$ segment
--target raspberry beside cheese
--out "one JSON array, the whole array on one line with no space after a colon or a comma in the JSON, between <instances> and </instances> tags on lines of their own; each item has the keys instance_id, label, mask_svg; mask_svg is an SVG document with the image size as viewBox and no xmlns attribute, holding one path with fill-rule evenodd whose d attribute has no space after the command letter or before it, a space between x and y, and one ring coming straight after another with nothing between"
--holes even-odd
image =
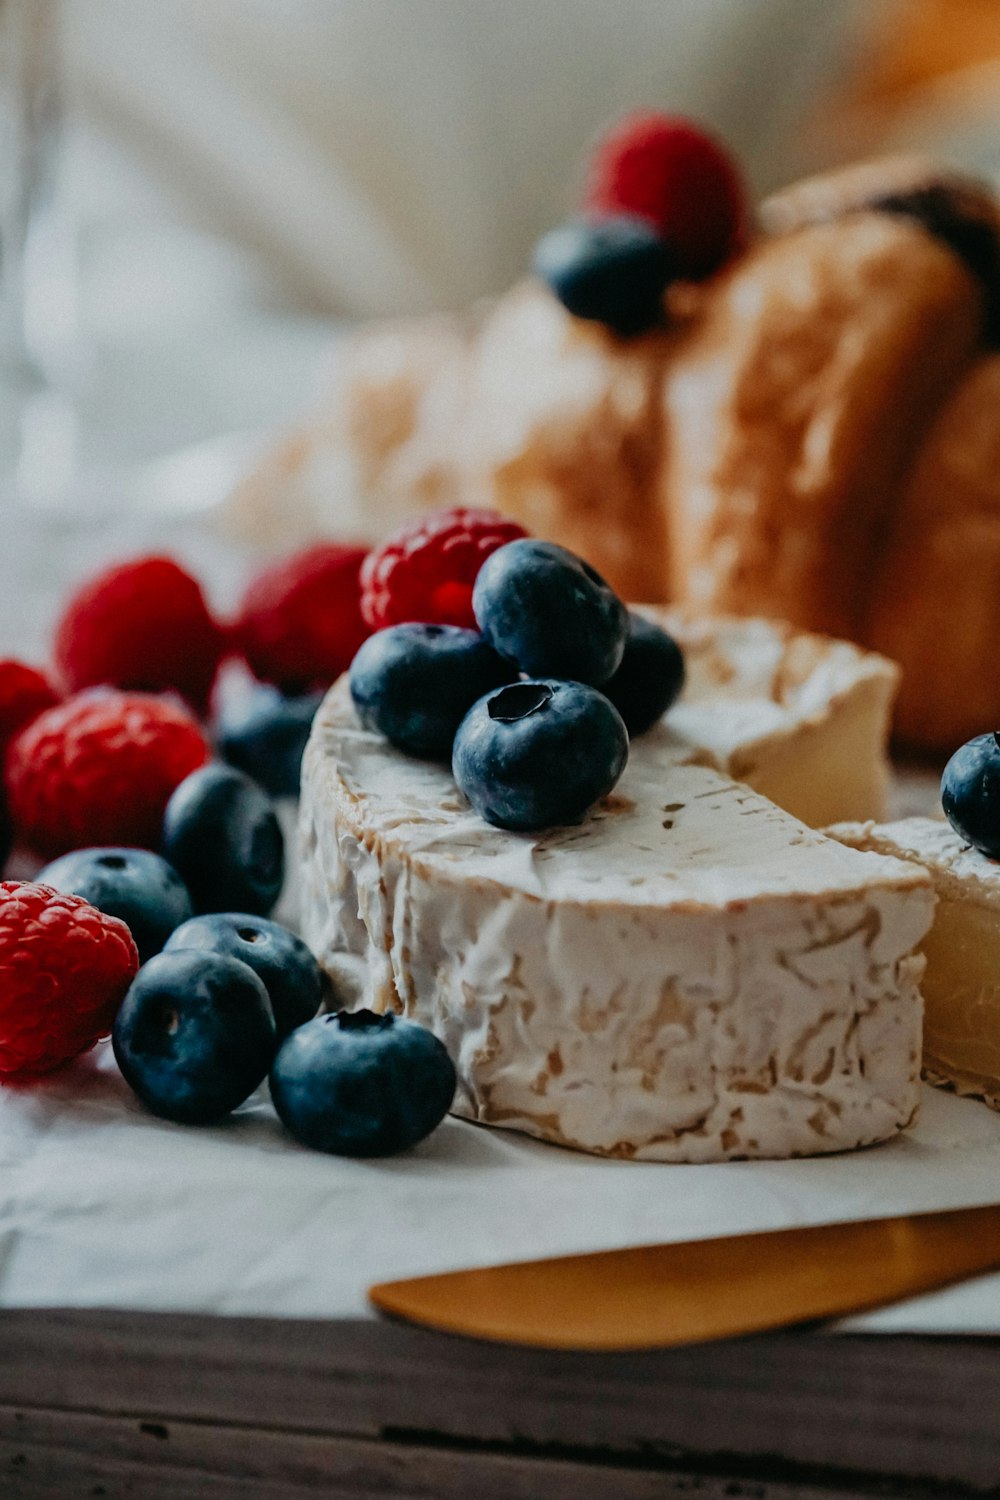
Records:
<instances>
[{"instance_id":1,"label":"raspberry beside cheese","mask_svg":"<svg viewBox=\"0 0 1000 1500\"><path fill-rule=\"evenodd\" d=\"M63 680L72 691L103 685L148 692L176 691L201 713L206 707L224 647L223 632L210 613L199 582L168 556L147 556L111 566L82 585L65 605L55 636L53 657Z\"/></svg>"},{"instance_id":2,"label":"raspberry beside cheese","mask_svg":"<svg viewBox=\"0 0 1000 1500\"><path fill-rule=\"evenodd\" d=\"M0 661L0 770L9 744L22 729L41 713L59 703L59 696L47 677L40 671L15 659L9 658Z\"/></svg>"},{"instance_id":3,"label":"raspberry beside cheese","mask_svg":"<svg viewBox=\"0 0 1000 1500\"><path fill-rule=\"evenodd\" d=\"M347 666L369 631L361 616L359 574L367 552L363 547L337 542L318 542L270 564L252 578L244 594L230 634L234 645L242 652L252 672L262 680L276 685L286 693L295 694L330 685Z\"/></svg>"},{"instance_id":4,"label":"raspberry beside cheese","mask_svg":"<svg viewBox=\"0 0 1000 1500\"><path fill-rule=\"evenodd\" d=\"M406 622L439 623L475 629L476 623L472 608L472 590L481 565L490 554L509 541L525 536L524 528L494 512L457 507L409 522L367 555L361 569L361 614L373 631Z\"/></svg>"},{"instance_id":5,"label":"raspberry beside cheese","mask_svg":"<svg viewBox=\"0 0 1000 1500\"><path fill-rule=\"evenodd\" d=\"M46 1073L85 1051L109 1031L120 1004L139 965L137 949L125 922L99 911L83 899L35 882L0 881L0 1076Z\"/></svg>"},{"instance_id":6,"label":"raspberry beside cheese","mask_svg":"<svg viewBox=\"0 0 1000 1500\"><path fill-rule=\"evenodd\" d=\"M76 695L37 716L13 741L6 756L5 783L12 823L25 844L39 854L52 855L87 846L118 844L151 848L158 847L164 810L173 789L209 757L209 746L200 727L188 712L169 700L145 694L93 689Z\"/></svg>"}]
</instances>

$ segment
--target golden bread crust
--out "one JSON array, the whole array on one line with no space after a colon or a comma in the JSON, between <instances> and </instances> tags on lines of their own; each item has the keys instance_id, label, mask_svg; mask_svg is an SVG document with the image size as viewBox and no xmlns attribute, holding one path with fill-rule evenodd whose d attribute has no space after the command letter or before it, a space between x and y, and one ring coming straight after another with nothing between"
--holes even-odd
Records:
<instances>
[{"instance_id":1,"label":"golden bread crust","mask_svg":"<svg viewBox=\"0 0 1000 1500\"><path fill-rule=\"evenodd\" d=\"M807 225L828 221L867 207L884 196L910 192L934 185L953 183L970 192L974 186L969 180L942 167L936 159L917 153L902 153L862 161L802 179L773 194L761 203L758 213L759 224L766 233L773 235L787 234ZM992 199L986 190L979 193L982 204L992 206Z\"/></svg>"},{"instance_id":2,"label":"golden bread crust","mask_svg":"<svg viewBox=\"0 0 1000 1500\"><path fill-rule=\"evenodd\" d=\"M360 493L370 497L379 521L376 534L416 511L460 503L460 477L453 450L467 406L467 376L474 325L455 319L440 317L385 324L355 334L347 354L342 404L345 444L358 462L354 480Z\"/></svg>"},{"instance_id":3,"label":"golden bread crust","mask_svg":"<svg viewBox=\"0 0 1000 1500\"><path fill-rule=\"evenodd\" d=\"M1000 672L996 669L1000 636L1000 353L980 358L954 390L925 441L896 511L894 528L876 580L866 635L873 646L897 659L904 670L896 721L898 737L913 744L948 751L972 736L1000 726Z\"/></svg>"},{"instance_id":4,"label":"golden bread crust","mask_svg":"<svg viewBox=\"0 0 1000 1500\"><path fill-rule=\"evenodd\" d=\"M630 340L620 340L601 326L572 318L542 286L530 282L500 301L484 328L471 364L468 422L462 443L469 495L517 519L535 534L552 537L591 560L622 595L642 602L662 599L667 568L664 519L656 503L654 482L664 438L659 401L663 370L681 336L673 329Z\"/></svg>"},{"instance_id":5,"label":"golden bread crust","mask_svg":"<svg viewBox=\"0 0 1000 1500\"><path fill-rule=\"evenodd\" d=\"M979 286L958 259L908 221L874 213L861 213L760 243L728 273L667 374L664 397L670 438L660 480L660 501L669 520L671 594L714 612L774 615L806 628L856 636L863 621L871 568L901 479L926 423L977 346L981 305Z\"/></svg>"}]
</instances>

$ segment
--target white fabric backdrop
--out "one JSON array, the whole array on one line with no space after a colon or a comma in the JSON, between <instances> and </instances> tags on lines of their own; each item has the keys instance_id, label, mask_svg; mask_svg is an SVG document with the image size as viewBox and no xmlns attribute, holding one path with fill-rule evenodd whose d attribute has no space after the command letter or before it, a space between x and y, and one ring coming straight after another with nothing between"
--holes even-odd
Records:
<instances>
[{"instance_id":1,"label":"white fabric backdrop","mask_svg":"<svg viewBox=\"0 0 1000 1500\"><path fill-rule=\"evenodd\" d=\"M455 304L505 287L522 271L534 239L571 207L587 144L603 124L633 105L650 104L699 115L737 147L757 188L771 187L800 169L796 123L877 10L868 0L208 0L64 0L68 65L74 104L91 130L87 150L78 156L75 188L85 221L106 227L183 223L250 249L264 263L267 294L315 311L354 316Z\"/></svg>"}]
</instances>

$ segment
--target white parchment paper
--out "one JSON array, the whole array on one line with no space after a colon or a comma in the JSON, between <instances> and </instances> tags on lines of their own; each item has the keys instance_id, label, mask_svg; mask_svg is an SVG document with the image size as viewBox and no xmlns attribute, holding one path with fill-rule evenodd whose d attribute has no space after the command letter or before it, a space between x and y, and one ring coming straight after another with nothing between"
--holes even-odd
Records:
<instances>
[{"instance_id":1,"label":"white parchment paper","mask_svg":"<svg viewBox=\"0 0 1000 1500\"><path fill-rule=\"evenodd\" d=\"M256 1315L350 1317L366 1312L366 1289L373 1281L507 1260L993 1201L1000 1196L1000 1117L979 1104L927 1088L920 1123L892 1144L826 1159L678 1167L605 1161L451 1119L412 1153L380 1162L351 1162L301 1149L284 1134L263 1091L222 1126L208 1129L175 1126L147 1115L121 1079L107 1043L41 1086L0 1088L0 1306L98 1306ZM1000 1277L992 1277L856 1321L858 1327L1000 1333Z\"/></svg>"}]
</instances>

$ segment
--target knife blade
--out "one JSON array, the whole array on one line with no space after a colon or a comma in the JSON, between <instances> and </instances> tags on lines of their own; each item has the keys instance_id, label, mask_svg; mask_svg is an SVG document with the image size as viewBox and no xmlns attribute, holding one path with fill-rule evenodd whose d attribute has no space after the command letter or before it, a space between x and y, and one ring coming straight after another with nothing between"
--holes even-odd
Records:
<instances>
[{"instance_id":1,"label":"knife blade","mask_svg":"<svg viewBox=\"0 0 1000 1500\"><path fill-rule=\"evenodd\" d=\"M636 1350L717 1340L868 1310L1000 1268L1000 1204L988 1206L780 1230L544 1259L393 1281L370 1287L369 1299L380 1312L436 1329L486 1340L544 1348L586 1351Z\"/></svg>"}]
</instances>

